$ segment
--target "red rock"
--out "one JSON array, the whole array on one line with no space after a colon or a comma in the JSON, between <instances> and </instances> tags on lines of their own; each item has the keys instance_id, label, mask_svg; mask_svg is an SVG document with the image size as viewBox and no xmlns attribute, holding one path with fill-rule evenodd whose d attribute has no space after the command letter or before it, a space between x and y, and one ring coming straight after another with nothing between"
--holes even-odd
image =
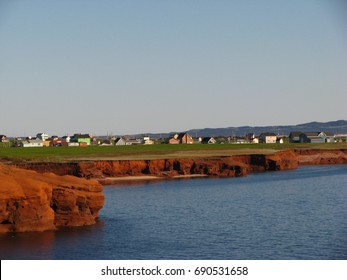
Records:
<instances>
[{"instance_id":1,"label":"red rock","mask_svg":"<svg viewBox=\"0 0 347 280\"><path fill-rule=\"evenodd\" d=\"M181 175L202 175L224 177L246 176L249 172L259 171L295 169L298 165L327 164L347 164L347 150L323 150L297 149L276 152L272 154L259 154L220 157L146 160L107 160L83 161L72 163L28 163L20 166L24 168L35 170L42 173L0 165L0 232L15 231L45 230L54 229L60 226L76 226L94 224L97 218L99 210L103 207L104 199L102 192L102 187L97 181L84 179L89 178L120 177L149 175L166 178ZM66 174L74 175L59 176Z\"/></svg>"},{"instance_id":2,"label":"red rock","mask_svg":"<svg viewBox=\"0 0 347 280\"><path fill-rule=\"evenodd\" d=\"M333 150L325 149L327 150L319 149L313 149L309 150L303 149L297 149L293 151L296 155L298 159L298 164L301 165L308 165L331 164L347 164L347 150L343 149L339 150Z\"/></svg>"},{"instance_id":3,"label":"red rock","mask_svg":"<svg viewBox=\"0 0 347 280\"><path fill-rule=\"evenodd\" d=\"M102 186L95 180L88 180L71 176L60 176L50 173L45 173L41 174L36 172L7 166L0 165L0 232L19 231L17 232L30 231L36 231L53 230L60 226L78 226L94 224L98 216L98 211L104 206L104 196L102 192Z\"/></svg>"}]
</instances>

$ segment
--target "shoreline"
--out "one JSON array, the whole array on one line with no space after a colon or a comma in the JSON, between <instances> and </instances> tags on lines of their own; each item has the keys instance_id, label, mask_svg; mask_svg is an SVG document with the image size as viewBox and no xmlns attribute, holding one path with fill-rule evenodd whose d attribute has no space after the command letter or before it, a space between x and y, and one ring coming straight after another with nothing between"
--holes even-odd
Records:
<instances>
[{"instance_id":1,"label":"shoreline","mask_svg":"<svg viewBox=\"0 0 347 280\"><path fill-rule=\"evenodd\" d=\"M105 185L109 185L126 182L133 182L150 181L176 179L181 179L202 178L206 178L210 176L203 174L188 174L186 175L177 175L169 177L167 176L144 176L140 175L134 176L114 177L96 178L97 181L101 184L105 186Z\"/></svg>"},{"instance_id":2,"label":"shoreline","mask_svg":"<svg viewBox=\"0 0 347 280\"><path fill-rule=\"evenodd\" d=\"M151 181L169 180L182 179L206 178L228 178L227 176L210 176L203 174L193 174L189 175L178 175L170 177L158 176L140 176L142 175L136 176L113 177L97 178L96 179L101 185L106 186L128 183L130 184ZM341 165L345 165L345 163L340 163L342 164L320 164L319 166ZM316 164L315 165L307 164L301 164L303 165L299 165L297 169L301 167L310 166L315 166ZM256 172L252 172L252 174L255 173L263 173L262 171L258 172L254 171ZM233 178L234 177L229 177L229 178ZM291 169L294 170L296 169ZM286 170L281 170L284 171Z\"/></svg>"},{"instance_id":3,"label":"shoreline","mask_svg":"<svg viewBox=\"0 0 347 280\"><path fill-rule=\"evenodd\" d=\"M103 185L110 185L125 182L134 182L154 180L158 180L213 177L234 177L247 176L249 173L271 171L277 171L295 169L301 166L316 165L347 164L347 150L307 150L301 149L292 151L278 151L271 154L251 154L217 157L204 158L201 160L197 158L193 159L176 159L176 165L190 164L190 169L185 168L180 166L181 169L177 170L164 171L157 168L155 172L148 172L152 169L147 165L146 169L147 175L141 174L136 174L128 175L121 174L117 176L105 176L102 178L95 178ZM197 170L191 167L198 165L205 165L205 167ZM139 161L129 160L129 165L133 162L139 163ZM146 160L147 164L152 161ZM206 171L207 167L210 171ZM235 171L239 168L239 172Z\"/></svg>"},{"instance_id":4,"label":"shoreline","mask_svg":"<svg viewBox=\"0 0 347 280\"><path fill-rule=\"evenodd\" d=\"M104 203L103 185L110 185L120 183L132 185L145 181L166 180L196 178L229 178L246 176L251 173L288 170L292 170L305 165L347 164L347 149L325 150L300 149L294 150L279 151L269 154L249 154L243 155L161 159L145 160L109 160L79 161L66 163L58 162L42 162L14 164L0 163L0 232L39 231L49 230L67 226L80 226L94 224L98 218L98 213Z\"/></svg>"},{"instance_id":5,"label":"shoreline","mask_svg":"<svg viewBox=\"0 0 347 280\"><path fill-rule=\"evenodd\" d=\"M295 149L291 150L284 150L271 153L260 153L237 155L212 156L202 157L199 153L195 157L185 158L180 158L134 159L113 159L95 158L87 160L80 160L78 159L73 162L30 162L13 164L16 167L35 171L41 173L53 173L57 175L71 175L77 177L89 179L95 179L104 185L114 182L125 181L170 179L181 178L204 177L234 177L245 176L249 173L253 172L276 171L291 169L295 169L301 165L340 164L347 164L347 149Z\"/></svg>"}]
</instances>

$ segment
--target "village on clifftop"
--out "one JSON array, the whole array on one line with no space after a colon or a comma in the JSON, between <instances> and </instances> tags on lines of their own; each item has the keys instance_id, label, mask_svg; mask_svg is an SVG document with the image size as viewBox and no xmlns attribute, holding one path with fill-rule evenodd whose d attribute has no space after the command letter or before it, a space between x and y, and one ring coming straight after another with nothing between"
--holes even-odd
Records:
<instances>
[{"instance_id":1,"label":"village on clifftop","mask_svg":"<svg viewBox=\"0 0 347 280\"><path fill-rule=\"evenodd\" d=\"M194 137L186 132L174 134L166 138L151 138L147 136L138 137L134 138L129 136L105 136L95 137L90 134L75 134L71 136L50 136L45 133L37 133L35 137L9 137L5 135L0 135L0 147L52 147L67 146L71 147L78 146L88 146L92 145L107 146L140 145L167 144L252 144L263 143L267 144L284 143L322 143L347 142L347 134L335 134L328 132L304 132L294 131L287 135L277 135L272 132L264 132L257 136L253 133L249 133L241 136L230 136L226 137L222 136L216 137Z\"/></svg>"}]
</instances>

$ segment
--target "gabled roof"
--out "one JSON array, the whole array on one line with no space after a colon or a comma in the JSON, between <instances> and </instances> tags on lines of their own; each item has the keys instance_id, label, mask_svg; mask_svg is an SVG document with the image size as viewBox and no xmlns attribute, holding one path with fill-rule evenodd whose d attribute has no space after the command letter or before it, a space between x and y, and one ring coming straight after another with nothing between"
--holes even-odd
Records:
<instances>
[{"instance_id":1,"label":"gabled roof","mask_svg":"<svg viewBox=\"0 0 347 280\"><path fill-rule=\"evenodd\" d=\"M320 132L323 133L327 136L332 137L334 137L334 134L330 132Z\"/></svg>"},{"instance_id":2,"label":"gabled roof","mask_svg":"<svg viewBox=\"0 0 347 280\"><path fill-rule=\"evenodd\" d=\"M27 139L23 141L20 142L22 142L25 143L23 142L30 143L41 143L45 142L40 139Z\"/></svg>"},{"instance_id":3,"label":"gabled roof","mask_svg":"<svg viewBox=\"0 0 347 280\"><path fill-rule=\"evenodd\" d=\"M291 133L290 131L289 137L299 137L302 133L303 132L297 131L292 131Z\"/></svg>"},{"instance_id":4,"label":"gabled roof","mask_svg":"<svg viewBox=\"0 0 347 280\"><path fill-rule=\"evenodd\" d=\"M276 136L276 134L272 132L264 132L266 133L261 133L260 136Z\"/></svg>"},{"instance_id":5,"label":"gabled roof","mask_svg":"<svg viewBox=\"0 0 347 280\"><path fill-rule=\"evenodd\" d=\"M302 133L304 134L308 137L315 137L319 135L319 132L304 132L306 133Z\"/></svg>"},{"instance_id":6,"label":"gabled roof","mask_svg":"<svg viewBox=\"0 0 347 280\"><path fill-rule=\"evenodd\" d=\"M204 137L203 136L202 141L209 141L211 139L215 139L212 137Z\"/></svg>"},{"instance_id":7,"label":"gabled roof","mask_svg":"<svg viewBox=\"0 0 347 280\"><path fill-rule=\"evenodd\" d=\"M186 137L191 137L191 138L193 137L186 132L183 133L179 133L178 135L178 139L183 139L181 138L185 137L186 134L188 136Z\"/></svg>"},{"instance_id":8,"label":"gabled roof","mask_svg":"<svg viewBox=\"0 0 347 280\"><path fill-rule=\"evenodd\" d=\"M74 137L77 138L90 138L92 137L88 134L74 134Z\"/></svg>"},{"instance_id":9,"label":"gabled roof","mask_svg":"<svg viewBox=\"0 0 347 280\"><path fill-rule=\"evenodd\" d=\"M201 143L207 143L211 141L212 142L216 142L215 138L213 137L204 137L201 139Z\"/></svg>"}]
</instances>

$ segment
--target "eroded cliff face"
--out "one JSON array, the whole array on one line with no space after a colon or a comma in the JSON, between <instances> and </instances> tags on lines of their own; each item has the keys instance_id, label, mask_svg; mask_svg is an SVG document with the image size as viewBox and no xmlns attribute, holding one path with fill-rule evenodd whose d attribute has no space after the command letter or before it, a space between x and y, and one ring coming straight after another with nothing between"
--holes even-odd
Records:
<instances>
[{"instance_id":1,"label":"eroded cliff face","mask_svg":"<svg viewBox=\"0 0 347 280\"><path fill-rule=\"evenodd\" d=\"M20 167L41 172L52 172L58 175L63 175L67 174L85 178L95 178L99 179L107 177L141 176L146 175L161 177L173 177L181 175L199 175L226 177L244 176L251 172L255 172L294 169L301 165L330 164L347 164L347 150L329 150L297 149L293 150L278 151L272 154L255 154L231 156L220 157L171 159L145 160L103 160L81 161L70 163L33 163L21 164Z\"/></svg>"},{"instance_id":2,"label":"eroded cliff face","mask_svg":"<svg viewBox=\"0 0 347 280\"><path fill-rule=\"evenodd\" d=\"M15 231L19 232L52 230L62 226L77 226L90 225L95 223L97 219L99 210L104 206L104 196L102 192L103 187L95 180L88 180L71 176L61 176L51 173L39 173L32 171L8 166L0 165L0 232L8 232Z\"/></svg>"},{"instance_id":3,"label":"eroded cliff face","mask_svg":"<svg viewBox=\"0 0 347 280\"><path fill-rule=\"evenodd\" d=\"M296 154L299 165L310 165L333 164L347 164L347 150L343 149L339 150L328 150L330 149L323 150L313 149L309 150L301 149L297 149L293 151L296 153L294 154Z\"/></svg>"},{"instance_id":4,"label":"eroded cliff face","mask_svg":"<svg viewBox=\"0 0 347 280\"><path fill-rule=\"evenodd\" d=\"M0 165L0 232L19 231L39 231L55 229L61 226L74 226L89 225L95 223L99 210L104 206L104 196L102 192L102 186L92 178L99 179L114 177L141 176L148 175L165 178L171 178L177 176L187 176L200 175L224 177L233 177L244 176L251 172L256 172L294 169L301 165L328 164L347 164L347 150L312 150L299 149L282 151L271 154L256 154L220 157L148 160L103 160L81 161L66 163L28 163L15 167ZM113 182L109 180L103 180L104 185Z\"/></svg>"},{"instance_id":5,"label":"eroded cliff face","mask_svg":"<svg viewBox=\"0 0 347 280\"><path fill-rule=\"evenodd\" d=\"M246 176L249 172L260 171L295 169L298 165L298 161L297 154L293 151L281 151L273 154L259 154L231 156L220 157L172 159L144 160L103 160L83 161L72 163L34 163L21 165L21 167L38 171L39 172L53 172L60 175L65 174L70 174L78 177L91 178L96 178L98 179L107 177L138 176L148 175L160 177L173 177L183 175L200 175L224 177L229 177Z\"/></svg>"},{"instance_id":6,"label":"eroded cliff face","mask_svg":"<svg viewBox=\"0 0 347 280\"><path fill-rule=\"evenodd\" d=\"M292 169L297 168L298 164L295 154L291 151L281 152L271 155L250 155L203 158L181 159L151 160L133 160L78 162L78 176L92 178L131 176L152 175L162 177L172 177L182 175L202 175L224 177L233 177L244 176L253 171L279 170Z\"/></svg>"}]
</instances>

